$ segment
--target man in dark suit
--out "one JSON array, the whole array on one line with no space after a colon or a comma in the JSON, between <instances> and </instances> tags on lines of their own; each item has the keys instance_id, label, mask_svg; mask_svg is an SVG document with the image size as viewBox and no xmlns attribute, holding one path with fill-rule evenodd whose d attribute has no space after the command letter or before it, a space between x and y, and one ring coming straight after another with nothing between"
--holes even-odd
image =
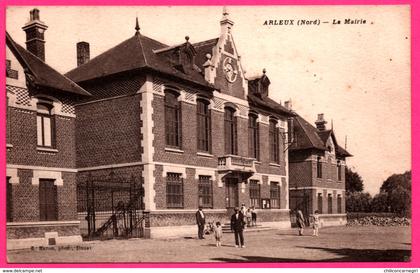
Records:
<instances>
[{"instance_id":1,"label":"man in dark suit","mask_svg":"<svg viewBox=\"0 0 420 273\"><path fill-rule=\"evenodd\" d=\"M232 215L231 220L231 228L234 232L235 238L235 247L240 247L245 248L244 242L243 231L245 225L244 216L239 210L239 208L235 208L235 213Z\"/></svg>"},{"instance_id":2,"label":"man in dark suit","mask_svg":"<svg viewBox=\"0 0 420 273\"><path fill-rule=\"evenodd\" d=\"M198 239L204 239L204 230L205 224L206 222L204 213L201 206L199 206L199 208L197 212L196 213L196 221L198 228Z\"/></svg>"}]
</instances>

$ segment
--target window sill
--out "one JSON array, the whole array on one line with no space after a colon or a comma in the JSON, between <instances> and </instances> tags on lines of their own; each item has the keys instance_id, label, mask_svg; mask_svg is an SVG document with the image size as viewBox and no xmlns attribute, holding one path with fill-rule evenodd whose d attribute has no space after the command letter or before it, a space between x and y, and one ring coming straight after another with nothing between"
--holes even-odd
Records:
<instances>
[{"instance_id":1,"label":"window sill","mask_svg":"<svg viewBox=\"0 0 420 273\"><path fill-rule=\"evenodd\" d=\"M58 153L58 150L53 148L39 147L35 148L37 149L37 151L43 152L54 153Z\"/></svg>"},{"instance_id":2,"label":"window sill","mask_svg":"<svg viewBox=\"0 0 420 273\"><path fill-rule=\"evenodd\" d=\"M281 165L276 163L269 163L269 166L277 167L281 167Z\"/></svg>"},{"instance_id":3,"label":"window sill","mask_svg":"<svg viewBox=\"0 0 420 273\"><path fill-rule=\"evenodd\" d=\"M207 157L211 158L215 156L213 155L208 153L202 152L197 152L197 154L198 156Z\"/></svg>"},{"instance_id":4,"label":"window sill","mask_svg":"<svg viewBox=\"0 0 420 273\"><path fill-rule=\"evenodd\" d=\"M261 161L259 161L255 160L254 163L258 165L261 165Z\"/></svg>"},{"instance_id":5,"label":"window sill","mask_svg":"<svg viewBox=\"0 0 420 273\"><path fill-rule=\"evenodd\" d=\"M165 151L168 152L183 154L184 152L184 151L179 149L173 148L165 148Z\"/></svg>"},{"instance_id":6,"label":"window sill","mask_svg":"<svg viewBox=\"0 0 420 273\"><path fill-rule=\"evenodd\" d=\"M13 145L11 144L6 144L6 148L13 148Z\"/></svg>"}]
</instances>

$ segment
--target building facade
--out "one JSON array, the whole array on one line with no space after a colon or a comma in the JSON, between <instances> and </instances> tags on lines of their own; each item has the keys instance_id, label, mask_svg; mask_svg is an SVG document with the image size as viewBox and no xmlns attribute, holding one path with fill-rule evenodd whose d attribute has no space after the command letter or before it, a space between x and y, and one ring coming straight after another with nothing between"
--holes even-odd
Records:
<instances>
[{"instance_id":1,"label":"building facade","mask_svg":"<svg viewBox=\"0 0 420 273\"><path fill-rule=\"evenodd\" d=\"M6 55L7 133L7 165L6 169L7 203L7 232L8 248L21 248L39 244L44 245L59 243L67 243L81 241L79 226L76 210L76 146L74 134L76 123L76 117L74 103L91 95L76 84L53 69L44 62L44 32L48 27L39 19L39 11L36 9L31 12L30 20L23 28L27 36L27 50L15 42L9 34L6 35Z\"/></svg>"},{"instance_id":2,"label":"building facade","mask_svg":"<svg viewBox=\"0 0 420 273\"><path fill-rule=\"evenodd\" d=\"M314 126L297 114L293 119L293 130L294 139L290 148L289 154L290 194L290 210L300 209L308 221L310 214L318 210L322 226L335 225L342 225L346 223L345 200L345 174L346 158L352 155L339 145L335 136L333 129L327 130L323 114L319 114Z\"/></svg>"},{"instance_id":3,"label":"building facade","mask_svg":"<svg viewBox=\"0 0 420 273\"><path fill-rule=\"evenodd\" d=\"M199 205L203 207L209 221L227 222L233 209L243 204L256 207L259 219L267 225L282 227L290 226L288 192L287 155L285 151L287 120L294 113L270 99L268 95L269 80L265 72L249 81L245 78L238 53L234 44L232 33L233 23L225 11L220 24L222 29L218 38L191 44L188 36L180 45L168 46L143 35L137 25L135 35L91 60L82 56L77 58L88 60L65 75L90 92L94 96L76 106L76 142L78 178L79 182L106 177L111 173L127 181L132 177L144 185L143 207L149 213L151 237L157 237L180 233L195 234L195 213ZM89 212L80 209L80 220L84 220ZM82 190L80 197L84 199Z\"/></svg>"},{"instance_id":4,"label":"building facade","mask_svg":"<svg viewBox=\"0 0 420 273\"><path fill-rule=\"evenodd\" d=\"M129 236L162 237L196 234L195 213L199 206L203 207L208 222L217 221L228 223L234 208L240 206L255 207L259 222L269 227L286 228L291 226L289 208L302 208L307 216L318 208L325 219L345 219L344 189L344 163L348 153L338 145L332 130L316 129L291 110L291 103L277 103L269 97L270 81L265 70L255 77L246 77L232 35L233 23L225 9L221 20L219 37L192 44L188 36L178 45L170 46L143 35L137 21L133 36L92 59L88 42L77 43L77 67L63 76L45 63L44 33L48 27L40 19L38 9L33 9L30 15L30 20L23 28L27 35L26 50L19 45L7 34L6 64L7 72L7 235L9 249L49 244L79 242L83 236L99 236L110 232L113 236L124 235ZM133 227L141 229L141 234L133 234Z\"/></svg>"}]
</instances>

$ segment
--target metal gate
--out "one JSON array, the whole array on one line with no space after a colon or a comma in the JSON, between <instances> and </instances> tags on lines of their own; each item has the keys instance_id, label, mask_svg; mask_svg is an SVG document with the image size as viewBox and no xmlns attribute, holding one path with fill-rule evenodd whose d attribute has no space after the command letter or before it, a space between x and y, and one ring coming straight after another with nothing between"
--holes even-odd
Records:
<instances>
[{"instance_id":1,"label":"metal gate","mask_svg":"<svg viewBox=\"0 0 420 273\"><path fill-rule=\"evenodd\" d=\"M121 177L116 177L112 171L108 176L96 176L88 175L85 180L79 183L77 187L78 208L78 212L85 216L84 229L81 228L83 237L90 240L95 239L143 237L144 225L144 215L143 217L144 204L143 200L144 194L143 184L141 180L132 176L128 179Z\"/></svg>"}]
</instances>

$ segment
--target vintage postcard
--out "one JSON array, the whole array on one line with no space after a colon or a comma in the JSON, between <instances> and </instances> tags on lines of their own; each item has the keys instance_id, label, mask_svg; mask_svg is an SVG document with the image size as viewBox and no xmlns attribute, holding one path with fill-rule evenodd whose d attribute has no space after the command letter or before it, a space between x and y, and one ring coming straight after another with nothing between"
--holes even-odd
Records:
<instances>
[{"instance_id":1,"label":"vintage postcard","mask_svg":"<svg viewBox=\"0 0 420 273\"><path fill-rule=\"evenodd\" d=\"M7 102L6 127L6 208L7 262L11 264L54 263L211 263L408 262L412 260L411 219L411 18L409 5L345 6L11 6L6 7L6 73L4 98Z\"/></svg>"}]
</instances>

